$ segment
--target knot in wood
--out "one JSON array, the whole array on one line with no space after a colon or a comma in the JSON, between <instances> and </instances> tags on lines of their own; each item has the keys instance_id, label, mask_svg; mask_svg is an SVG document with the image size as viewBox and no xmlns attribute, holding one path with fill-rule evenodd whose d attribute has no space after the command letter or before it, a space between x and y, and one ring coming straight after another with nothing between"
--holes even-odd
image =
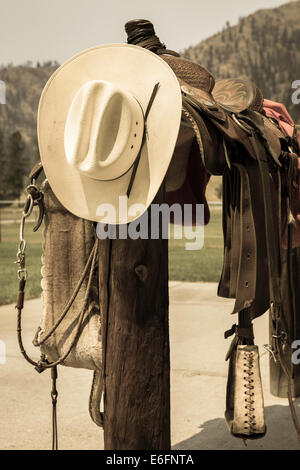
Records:
<instances>
[{"instance_id":1,"label":"knot in wood","mask_svg":"<svg viewBox=\"0 0 300 470\"><path fill-rule=\"evenodd\" d=\"M146 266L144 265L139 265L135 267L135 272L138 278L144 283L147 278L148 274L148 270Z\"/></svg>"}]
</instances>

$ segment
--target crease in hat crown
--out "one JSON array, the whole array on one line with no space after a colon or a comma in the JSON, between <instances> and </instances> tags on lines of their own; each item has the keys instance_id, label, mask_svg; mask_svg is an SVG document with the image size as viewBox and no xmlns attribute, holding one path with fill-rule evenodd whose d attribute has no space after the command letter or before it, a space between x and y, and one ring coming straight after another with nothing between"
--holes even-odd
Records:
<instances>
[{"instance_id":1,"label":"crease in hat crown","mask_svg":"<svg viewBox=\"0 0 300 470\"><path fill-rule=\"evenodd\" d=\"M141 106L135 97L123 88L113 83L105 80L90 80L80 87L73 99L67 117L64 134L64 144L67 161L81 173L89 177L100 180L112 180L121 176L131 168L140 149L142 142L144 127L144 118Z\"/></svg>"}]
</instances>

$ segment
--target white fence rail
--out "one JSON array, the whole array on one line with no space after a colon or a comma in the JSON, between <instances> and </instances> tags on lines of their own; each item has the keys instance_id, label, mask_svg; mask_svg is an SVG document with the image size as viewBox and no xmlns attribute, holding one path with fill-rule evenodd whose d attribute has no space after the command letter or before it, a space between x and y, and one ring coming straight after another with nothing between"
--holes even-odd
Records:
<instances>
[{"instance_id":1,"label":"white fence rail","mask_svg":"<svg viewBox=\"0 0 300 470\"><path fill-rule=\"evenodd\" d=\"M11 224L17 224L20 222L25 201L15 200L1 200L0 203L0 242L2 242L2 238L4 227ZM35 222L37 215L35 209L32 214L25 222Z\"/></svg>"}]
</instances>

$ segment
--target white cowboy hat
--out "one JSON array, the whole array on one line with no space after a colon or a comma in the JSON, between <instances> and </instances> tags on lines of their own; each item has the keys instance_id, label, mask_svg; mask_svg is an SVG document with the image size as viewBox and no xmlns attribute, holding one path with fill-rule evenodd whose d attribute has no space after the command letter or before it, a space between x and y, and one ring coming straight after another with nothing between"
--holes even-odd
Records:
<instances>
[{"instance_id":1,"label":"white cowboy hat","mask_svg":"<svg viewBox=\"0 0 300 470\"><path fill-rule=\"evenodd\" d=\"M160 57L141 47L124 44L108 44L85 50L70 59L55 71L45 86L40 99L38 115L38 138L42 164L51 187L57 198L69 211L77 216L94 221L115 224L128 223L138 218L152 202L166 174L175 146L180 125L182 103L180 86L174 72ZM119 209L119 195L125 198L129 211ZM110 207L115 208L115 213L111 212Z\"/></svg>"}]
</instances>

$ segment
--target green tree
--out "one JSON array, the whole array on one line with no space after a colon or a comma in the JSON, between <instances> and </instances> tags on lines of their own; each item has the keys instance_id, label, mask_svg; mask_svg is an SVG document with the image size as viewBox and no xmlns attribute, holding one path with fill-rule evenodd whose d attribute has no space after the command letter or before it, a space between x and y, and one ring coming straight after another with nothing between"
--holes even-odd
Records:
<instances>
[{"instance_id":1,"label":"green tree","mask_svg":"<svg viewBox=\"0 0 300 470\"><path fill-rule=\"evenodd\" d=\"M19 197L23 189L23 179L26 173L27 168L24 164L23 157L25 148L25 144L22 137L21 133L18 131L14 131L10 136L8 140L7 151L7 156L5 170L5 177L6 199L15 199Z\"/></svg>"},{"instance_id":2,"label":"green tree","mask_svg":"<svg viewBox=\"0 0 300 470\"><path fill-rule=\"evenodd\" d=\"M223 192L222 187L222 183L220 183L215 189L215 194L217 195L218 199L222 199L222 194Z\"/></svg>"},{"instance_id":3,"label":"green tree","mask_svg":"<svg viewBox=\"0 0 300 470\"><path fill-rule=\"evenodd\" d=\"M0 131L0 200L4 200L5 199L6 187L6 179L5 175L6 163L6 155L5 151L4 134L1 128Z\"/></svg>"}]
</instances>

